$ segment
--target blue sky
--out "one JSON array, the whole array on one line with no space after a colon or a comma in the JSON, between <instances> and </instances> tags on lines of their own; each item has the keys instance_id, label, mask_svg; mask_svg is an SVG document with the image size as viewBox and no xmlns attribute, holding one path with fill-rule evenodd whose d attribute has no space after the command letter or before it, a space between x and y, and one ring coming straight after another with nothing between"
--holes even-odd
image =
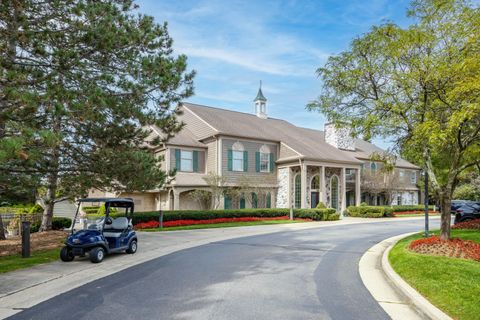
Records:
<instances>
[{"instance_id":1,"label":"blue sky","mask_svg":"<svg viewBox=\"0 0 480 320\"><path fill-rule=\"evenodd\" d=\"M305 111L305 105L320 94L321 84L315 73L316 69L324 64L328 57L347 49L350 42L354 37L368 31L371 26L389 20L406 27L410 22L405 13L410 1L367 0L337 1L324 0L280 1L247 1L213 0L203 1L137 0L141 12L154 16L158 23L168 22L176 53L182 53L188 56L189 68L197 71L195 82L195 96L188 98L189 102L253 113L253 99L258 91L259 80L263 81L263 92L268 100L268 113L270 117L281 118L300 126L323 130L325 119L321 114ZM389 146L389 142L376 140L376 144L383 147Z\"/></svg>"}]
</instances>

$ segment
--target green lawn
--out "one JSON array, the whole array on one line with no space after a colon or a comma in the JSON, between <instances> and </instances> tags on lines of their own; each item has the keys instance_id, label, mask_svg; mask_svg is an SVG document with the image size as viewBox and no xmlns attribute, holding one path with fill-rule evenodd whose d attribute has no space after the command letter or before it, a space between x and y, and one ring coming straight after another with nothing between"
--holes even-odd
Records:
<instances>
[{"instance_id":1,"label":"green lawn","mask_svg":"<svg viewBox=\"0 0 480 320\"><path fill-rule=\"evenodd\" d=\"M54 261L59 259L60 248L47 250L42 251L32 252L30 258L22 258L21 255L15 255L0 257L0 273L4 273L12 271L19 269L28 268L38 264L46 263Z\"/></svg>"},{"instance_id":2,"label":"green lawn","mask_svg":"<svg viewBox=\"0 0 480 320\"><path fill-rule=\"evenodd\" d=\"M244 226L265 225L281 224L300 223L307 221L297 220L266 220L262 221L237 222L210 224L192 225L186 226L170 227L161 229L159 228L143 229L140 231L149 231L147 232L156 231L162 231L183 230L202 229L215 228L238 227Z\"/></svg>"},{"instance_id":3,"label":"green lawn","mask_svg":"<svg viewBox=\"0 0 480 320\"><path fill-rule=\"evenodd\" d=\"M480 314L480 305L477 300L480 295L480 262L454 258L422 255L408 251L406 247L411 241L423 237L419 234L404 238L391 251L389 257L389 261L396 272L413 287L435 305L455 319L478 319ZM480 243L480 232L477 230L452 230L452 237L456 237L468 240L472 240ZM433 234L439 235L438 231Z\"/></svg>"}]
</instances>

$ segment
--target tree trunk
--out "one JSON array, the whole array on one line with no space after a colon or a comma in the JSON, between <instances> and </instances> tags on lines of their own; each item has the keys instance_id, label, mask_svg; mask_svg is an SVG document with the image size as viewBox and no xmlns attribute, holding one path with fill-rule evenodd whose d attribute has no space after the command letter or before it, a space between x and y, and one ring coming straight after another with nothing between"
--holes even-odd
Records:
<instances>
[{"instance_id":1,"label":"tree trunk","mask_svg":"<svg viewBox=\"0 0 480 320\"><path fill-rule=\"evenodd\" d=\"M4 227L2 217L0 213L0 240L6 240L6 237L4 231Z\"/></svg>"},{"instance_id":2,"label":"tree trunk","mask_svg":"<svg viewBox=\"0 0 480 320\"><path fill-rule=\"evenodd\" d=\"M447 192L443 192L440 194L441 214L441 224L440 239L443 240L448 240L450 239L451 217L451 200L449 194L451 193Z\"/></svg>"},{"instance_id":3,"label":"tree trunk","mask_svg":"<svg viewBox=\"0 0 480 320\"><path fill-rule=\"evenodd\" d=\"M47 193L45 200L46 207L43 214L41 226L39 230L41 232L51 230L52 228L53 213L56 195L57 186L58 180L58 174L53 172L49 178Z\"/></svg>"}]
</instances>

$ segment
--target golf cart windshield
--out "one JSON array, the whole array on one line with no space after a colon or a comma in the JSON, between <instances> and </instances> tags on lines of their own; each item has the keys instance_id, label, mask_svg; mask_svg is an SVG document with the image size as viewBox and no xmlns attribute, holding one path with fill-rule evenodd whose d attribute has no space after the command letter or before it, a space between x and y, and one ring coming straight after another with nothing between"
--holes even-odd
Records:
<instances>
[{"instance_id":1,"label":"golf cart windshield","mask_svg":"<svg viewBox=\"0 0 480 320\"><path fill-rule=\"evenodd\" d=\"M134 208L133 200L129 198L86 198L78 200L78 206L73 225L72 226L72 232L85 229L103 231L104 228L108 228L114 221L112 214L116 217L121 216L127 217L130 224Z\"/></svg>"}]
</instances>

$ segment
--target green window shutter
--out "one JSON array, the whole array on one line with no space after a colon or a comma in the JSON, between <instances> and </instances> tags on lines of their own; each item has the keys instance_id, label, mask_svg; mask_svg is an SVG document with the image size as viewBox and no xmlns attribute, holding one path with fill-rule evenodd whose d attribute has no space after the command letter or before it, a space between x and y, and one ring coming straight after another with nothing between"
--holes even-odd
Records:
<instances>
[{"instance_id":1,"label":"green window shutter","mask_svg":"<svg viewBox=\"0 0 480 320\"><path fill-rule=\"evenodd\" d=\"M248 152L246 151L245 150L243 155L244 165L244 170L242 171L247 172L248 170Z\"/></svg>"},{"instance_id":2,"label":"green window shutter","mask_svg":"<svg viewBox=\"0 0 480 320\"><path fill-rule=\"evenodd\" d=\"M251 194L252 198L252 206L253 208L257 208L258 206L258 201L257 194L255 193L253 193Z\"/></svg>"},{"instance_id":3,"label":"green window shutter","mask_svg":"<svg viewBox=\"0 0 480 320\"><path fill-rule=\"evenodd\" d=\"M266 202L266 206L267 208L271 208L271 193L268 193L267 195Z\"/></svg>"},{"instance_id":4,"label":"green window shutter","mask_svg":"<svg viewBox=\"0 0 480 320\"><path fill-rule=\"evenodd\" d=\"M242 195L242 198L240 200L240 209L244 209L245 207L245 199Z\"/></svg>"},{"instance_id":5,"label":"green window shutter","mask_svg":"<svg viewBox=\"0 0 480 320\"><path fill-rule=\"evenodd\" d=\"M256 172L260 172L260 152L256 152L255 157Z\"/></svg>"},{"instance_id":6,"label":"green window shutter","mask_svg":"<svg viewBox=\"0 0 480 320\"><path fill-rule=\"evenodd\" d=\"M274 154L272 153L270 153L270 172L274 172L274 168L275 164Z\"/></svg>"},{"instance_id":7,"label":"green window shutter","mask_svg":"<svg viewBox=\"0 0 480 320\"><path fill-rule=\"evenodd\" d=\"M199 171L198 164L198 151L193 151L193 170L194 172L198 172Z\"/></svg>"},{"instance_id":8,"label":"green window shutter","mask_svg":"<svg viewBox=\"0 0 480 320\"><path fill-rule=\"evenodd\" d=\"M227 155L228 153L228 171L233 171L233 154L232 150L228 150Z\"/></svg>"},{"instance_id":9,"label":"green window shutter","mask_svg":"<svg viewBox=\"0 0 480 320\"><path fill-rule=\"evenodd\" d=\"M226 196L224 198L224 209L230 209L230 198Z\"/></svg>"},{"instance_id":10,"label":"green window shutter","mask_svg":"<svg viewBox=\"0 0 480 320\"><path fill-rule=\"evenodd\" d=\"M181 150L179 149L175 149L175 166L178 171L181 171Z\"/></svg>"}]
</instances>

